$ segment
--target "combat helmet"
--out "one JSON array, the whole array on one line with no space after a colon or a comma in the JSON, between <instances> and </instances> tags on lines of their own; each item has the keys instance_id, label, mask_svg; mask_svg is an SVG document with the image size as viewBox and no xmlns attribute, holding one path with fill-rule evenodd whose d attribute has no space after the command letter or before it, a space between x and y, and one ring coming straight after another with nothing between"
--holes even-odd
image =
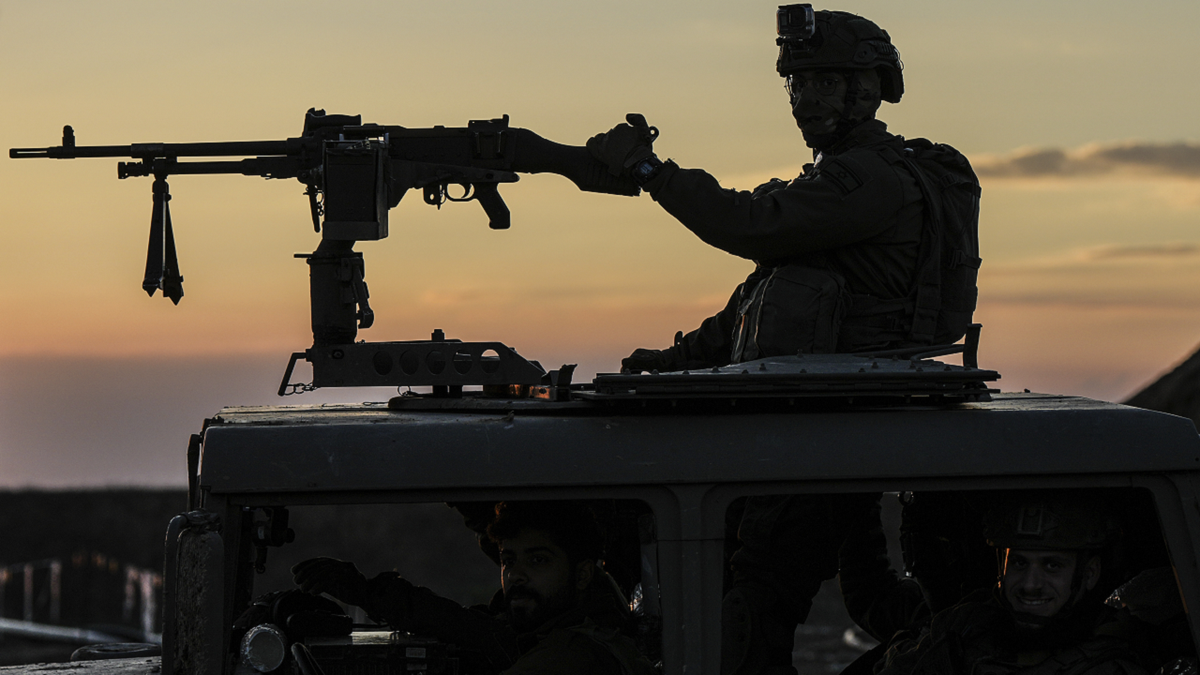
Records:
<instances>
[{"instance_id":1,"label":"combat helmet","mask_svg":"<svg viewBox=\"0 0 1200 675\"><path fill-rule=\"evenodd\" d=\"M904 91L902 73L903 65L888 33L870 20L847 12L822 10L814 11L809 3L779 6L777 13L777 44L780 48L777 64L777 72L784 77L798 70L822 68L845 69L874 69L879 72L882 100L898 104Z\"/></svg>"},{"instance_id":2,"label":"combat helmet","mask_svg":"<svg viewBox=\"0 0 1200 675\"><path fill-rule=\"evenodd\" d=\"M1051 496L1025 494L1000 500L985 516L984 535L989 545L1001 549L1038 550L1085 550L1100 551L1115 541L1120 534L1120 526L1099 500L1081 495L1074 499L1070 494Z\"/></svg>"}]
</instances>

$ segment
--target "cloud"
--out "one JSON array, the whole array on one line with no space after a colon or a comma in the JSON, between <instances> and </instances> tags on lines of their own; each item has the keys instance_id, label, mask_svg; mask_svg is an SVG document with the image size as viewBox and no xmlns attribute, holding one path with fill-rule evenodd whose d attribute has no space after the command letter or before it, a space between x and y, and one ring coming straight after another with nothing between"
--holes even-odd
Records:
<instances>
[{"instance_id":1,"label":"cloud","mask_svg":"<svg viewBox=\"0 0 1200 675\"><path fill-rule=\"evenodd\" d=\"M1097 247L1085 250L1082 257L1088 261L1098 261L1143 258L1185 258L1200 255L1200 244L1190 243L1167 243L1147 245L1118 245Z\"/></svg>"},{"instance_id":2,"label":"cloud","mask_svg":"<svg viewBox=\"0 0 1200 675\"><path fill-rule=\"evenodd\" d=\"M993 265L984 264L980 271L981 299L1018 304L1067 306L1099 308L1106 307L1176 309L1194 313L1200 306L1200 242L1164 242L1144 245L1111 245L1080 248L1036 259Z\"/></svg>"},{"instance_id":3,"label":"cloud","mask_svg":"<svg viewBox=\"0 0 1200 675\"><path fill-rule=\"evenodd\" d=\"M1073 149L1049 148L1028 148L1001 155L978 155L972 158L972 164L980 177L999 178L1089 177L1125 172L1186 178L1200 178L1200 143L1180 142L1165 144L1156 144L1130 141L1116 144L1091 144Z\"/></svg>"}]
</instances>

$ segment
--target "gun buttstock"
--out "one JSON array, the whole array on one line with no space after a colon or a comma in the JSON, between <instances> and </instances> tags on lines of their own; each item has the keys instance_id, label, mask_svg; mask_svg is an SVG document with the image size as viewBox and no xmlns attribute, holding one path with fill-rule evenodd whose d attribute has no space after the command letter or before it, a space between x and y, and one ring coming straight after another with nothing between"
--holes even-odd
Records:
<instances>
[{"instance_id":1,"label":"gun buttstock","mask_svg":"<svg viewBox=\"0 0 1200 675\"><path fill-rule=\"evenodd\" d=\"M512 167L514 171L526 173L555 173L571 180L580 190L592 192L630 196L638 196L641 192L640 187L629 178L612 176L604 165L594 158L585 147L564 145L546 139L527 129L515 129L516 149Z\"/></svg>"}]
</instances>

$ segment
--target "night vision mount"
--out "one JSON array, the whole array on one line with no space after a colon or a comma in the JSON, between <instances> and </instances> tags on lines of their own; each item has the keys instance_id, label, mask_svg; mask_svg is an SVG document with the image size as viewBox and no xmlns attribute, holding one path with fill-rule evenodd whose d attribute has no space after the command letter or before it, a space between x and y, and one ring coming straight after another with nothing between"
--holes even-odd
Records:
<instances>
[{"instance_id":1,"label":"night vision mount","mask_svg":"<svg viewBox=\"0 0 1200 675\"><path fill-rule=\"evenodd\" d=\"M305 185L315 229L322 241L313 253L297 255L309 264L313 345L305 351L292 354L278 393L282 395L326 387L379 386L432 386L435 395L453 395L465 386L539 385L547 376L543 368L500 342L465 342L448 339L436 329L429 340L398 342L356 342L357 331L373 324L362 254L353 250L354 243L388 237L388 213L409 189L422 189L425 203L438 206L448 201L479 201L493 229L508 229L511 215L497 189L499 184L518 181L518 173L554 172L567 177L582 190L634 196L641 190L631 180L614 177L583 148L556 144L524 129L509 128L507 114L500 119L470 121L465 128L411 128L362 123L359 115L326 115L323 110L308 110L301 137L270 141L135 144L120 146L78 146L71 126L64 127L62 146L9 150L12 158L128 157L138 161L118 163L118 178L153 176L153 208L143 289L152 296L157 289L177 304L184 294L170 215L168 176L183 174L236 174L274 178L295 178ZM291 384L292 369L301 358L313 364L312 384ZM239 159L180 161L182 157L243 157ZM451 186L460 186L461 195L451 196Z\"/></svg>"}]
</instances>

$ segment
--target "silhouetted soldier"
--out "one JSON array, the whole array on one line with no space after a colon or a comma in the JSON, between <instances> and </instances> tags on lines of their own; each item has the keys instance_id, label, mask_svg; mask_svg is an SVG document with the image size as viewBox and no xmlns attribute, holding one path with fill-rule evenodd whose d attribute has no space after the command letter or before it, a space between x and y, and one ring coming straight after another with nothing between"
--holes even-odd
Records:
<instances>
[{"instance_id":1,"label":"silhouetted soldier","mask_svg":"<svg viewBox=\"0 0 1200 675\"><path fill-rule=\"evenodd\" d=\"M726 307L666 350L637 350L622 363L631 370L676 370L741 362L764 357L801 353L848 352L955 341L963 335L975 306L979 185L965 157L950 147L892 135L875 116L881 101L899 102L904 89L899 55L886 32L868 20L846 12L812 11L809 5L791 5L779 9L780 52L776 70L785 78L792 113L815 159L791 182L775 179L750 191L723 189L709 173L658 160L649 148L654 136L639 118L590 139L588 149L615 173L633 176L658 203L706 243L757 263L755 271L737 288Z\"/></svg>"}]
</instances>

